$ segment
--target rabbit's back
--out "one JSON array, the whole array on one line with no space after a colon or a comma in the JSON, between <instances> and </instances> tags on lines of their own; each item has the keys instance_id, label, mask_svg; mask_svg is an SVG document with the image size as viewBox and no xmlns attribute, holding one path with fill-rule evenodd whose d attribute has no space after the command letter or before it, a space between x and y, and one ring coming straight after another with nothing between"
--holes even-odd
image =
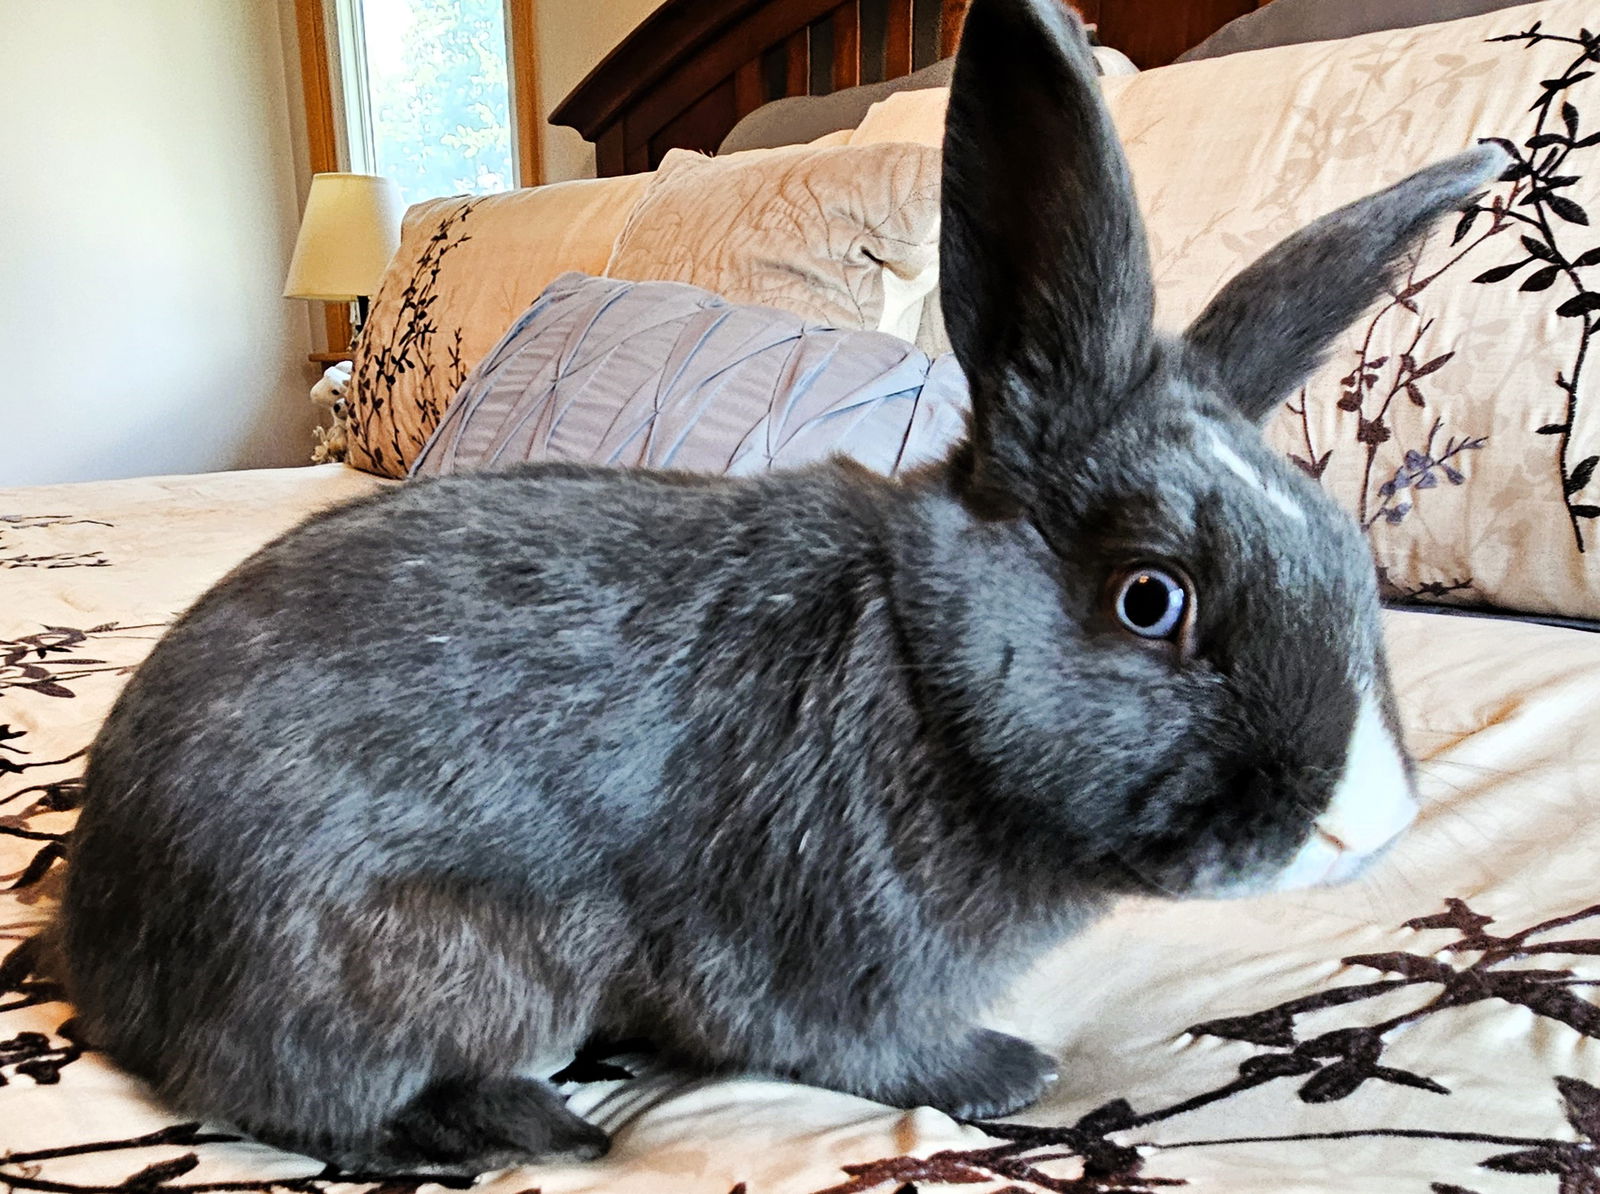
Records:
<instances>
[{"instance_id":1,"label":"rabbit's back","mask_svg":"<svg viewBox=\"0 0 1600 1194\"><path fill-rule=\"evenodd\" d=\"M366 849L401 852L420 843L430 861L445 861L457 842L481 860L496 831L562 834L569 823L539 824L529 815L555 792L591 791L604 803L617 849L626 851L631 814L648 814L657 769L670 751L688 681L705 653L737 648L736 637L805 618L769 598L803 580L815 591L830 563L813 540L789 551L784 537L805 538L795 521L753 525L742 508L770 506L742 484L719 485L604 473L528 471L415 486L324 515L269 545L200 600L158 645L110 716L93 752L86 820L122 811L135 829L158 819L187 842L224 823L244 865L264 852ZM528 843L547 864L558 842ZM518 803L483 799L514 786ZM764 607L761 626L751 624L746 606ZM619 774L614 756L620 750L635 762ZM207 851L227 850L226 841L206 840Z\"/></svg>"}]
</instances>

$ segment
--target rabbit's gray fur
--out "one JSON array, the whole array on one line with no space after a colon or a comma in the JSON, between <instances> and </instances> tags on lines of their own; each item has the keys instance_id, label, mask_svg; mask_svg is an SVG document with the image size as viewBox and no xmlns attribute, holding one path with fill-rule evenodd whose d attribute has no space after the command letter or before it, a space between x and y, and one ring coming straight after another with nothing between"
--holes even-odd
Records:
<instances>
[{"instance_id":1,"label":"rabbit's gray fur","mask_svg":"<svg viewBox=\"0 0 1600 1194\"><path fill-rule=\"evenodd\" d=\"M754 1070L973 1118L1007 1113L1039 1096L1055 1063L1026 1042L976 1026L979 1015L1018 971L1122 892L1217 892L1271 881L1307 841L1344 771L1363 693L1375 694L1393 731L1371 563L1353 523L1262 444L1254 424L1382 287L1417 234L1492 176L1496 150L1467 154L1323 221L1254 268L1177 341L1151 332L1151 283L1137 209L1080 32L1057 0L976 0L955 77L945 162L944 291L948 325L974 390L973 436L945 465L896 483L842 463L744 481L554 465L412 484L317 516L244 562L185 614L128 685L93 748L61 925L71 991L88 1037L184 1111L232 1121L266 1140L362 1169L423 1165L461 1173L558 1154L595 1156L607 1143L541 1080L592 1033L643 1035L693 1067ZM1193 658L1122 632L1105 610L1107 576L1144 560L1173 561L1192 576L1199 608Z\"/></svg>"}]
</instances>

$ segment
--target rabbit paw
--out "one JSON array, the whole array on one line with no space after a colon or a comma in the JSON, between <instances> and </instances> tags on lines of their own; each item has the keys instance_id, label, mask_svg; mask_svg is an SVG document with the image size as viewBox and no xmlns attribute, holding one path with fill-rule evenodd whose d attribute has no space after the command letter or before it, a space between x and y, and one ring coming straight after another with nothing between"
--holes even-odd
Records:
<instances>
[{"instance_id":1,"label":"rabbit paw","mask_svg":"<svg viewBox=\"0 0 1600 1194\"><path fill-rule=\"evenodd\" d=\"M958 1120L983 1120L1010 1114L1037 1101L1059 1076L1059 1061L1016 1036L980 1028L973 1033L942 1070L920 1074L912 1085L918 1088L915 1101L940 1109Z\"/></svg>"}]
</instances>

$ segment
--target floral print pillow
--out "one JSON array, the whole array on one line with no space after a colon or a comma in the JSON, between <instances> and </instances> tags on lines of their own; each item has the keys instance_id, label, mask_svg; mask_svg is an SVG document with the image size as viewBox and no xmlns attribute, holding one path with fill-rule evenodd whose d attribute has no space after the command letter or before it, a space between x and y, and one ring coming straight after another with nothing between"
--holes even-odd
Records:
<instances>
[{"instance_id":1,"label":"floral print pillow","mask_svg":"<svg viewBox=\"0 0 1600 1194\"><path fill-rule=\"evenodd\" d=\"M1186 64L1115 82L1111 99L1148 215L1163 322L1182 327L1229 278L1279 239L1326 212L1484 138L1498 141L1514 158L1507 173L1409 259L1398 285L1339 342L1325 366L1268 426L1269 439L1342 501L1367 531L1389 596L1600 618L1600 219L1600 21L1591 0L1550 0L1466 20Z\"/></svg>"}]
</instances>

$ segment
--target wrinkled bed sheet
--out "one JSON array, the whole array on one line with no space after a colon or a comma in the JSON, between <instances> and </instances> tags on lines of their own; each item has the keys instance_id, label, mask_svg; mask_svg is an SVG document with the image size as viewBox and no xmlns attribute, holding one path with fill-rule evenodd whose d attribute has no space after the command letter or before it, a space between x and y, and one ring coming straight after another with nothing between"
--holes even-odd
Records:
<instances>
[{"instance_id":1,"label":"wrinkled bed sheet","mask_svg":"<svg viewBox=\"0 0 1600 1194\"><path fill-rule=\"evenodd\" d=\"M1393 662L1428 806L1418 829L1359 886L1223 904L1132 903L1046 960L993 1018L1060 1053L1064 1077L1053 1097L1004 1125L964 1126L928 1109L897 1111L833 1093L753 1077L700 1082L653 1071L647 1057L588 1058L567 1073L573 1104L616 1134L612 1154L597 1164L516 1171L487 1179L496 1191L805 1194L914 1189L1287 1192L1525 1192L1594 1190L1600 1130L1600 888L1595 862L1600 836L1600 637L1562 629L1397 613L1388 616ZM177 612L250 550L312 510L382 484L340 465L317 468L0 491L0 950L8 950L48 917L61 876L83 750L126 676ZM40 979L0 972L0 1186L65 1194L107 1190L168 1191L226 1181L229 1189L314 1191L369 1175L326 1175L316 1163L231 1138L226 1125L189 1126L99 1056L72 1042L69 1007ZM420 1184L401 1177L385 1194Z\"/></svg>"}]
</instances>

